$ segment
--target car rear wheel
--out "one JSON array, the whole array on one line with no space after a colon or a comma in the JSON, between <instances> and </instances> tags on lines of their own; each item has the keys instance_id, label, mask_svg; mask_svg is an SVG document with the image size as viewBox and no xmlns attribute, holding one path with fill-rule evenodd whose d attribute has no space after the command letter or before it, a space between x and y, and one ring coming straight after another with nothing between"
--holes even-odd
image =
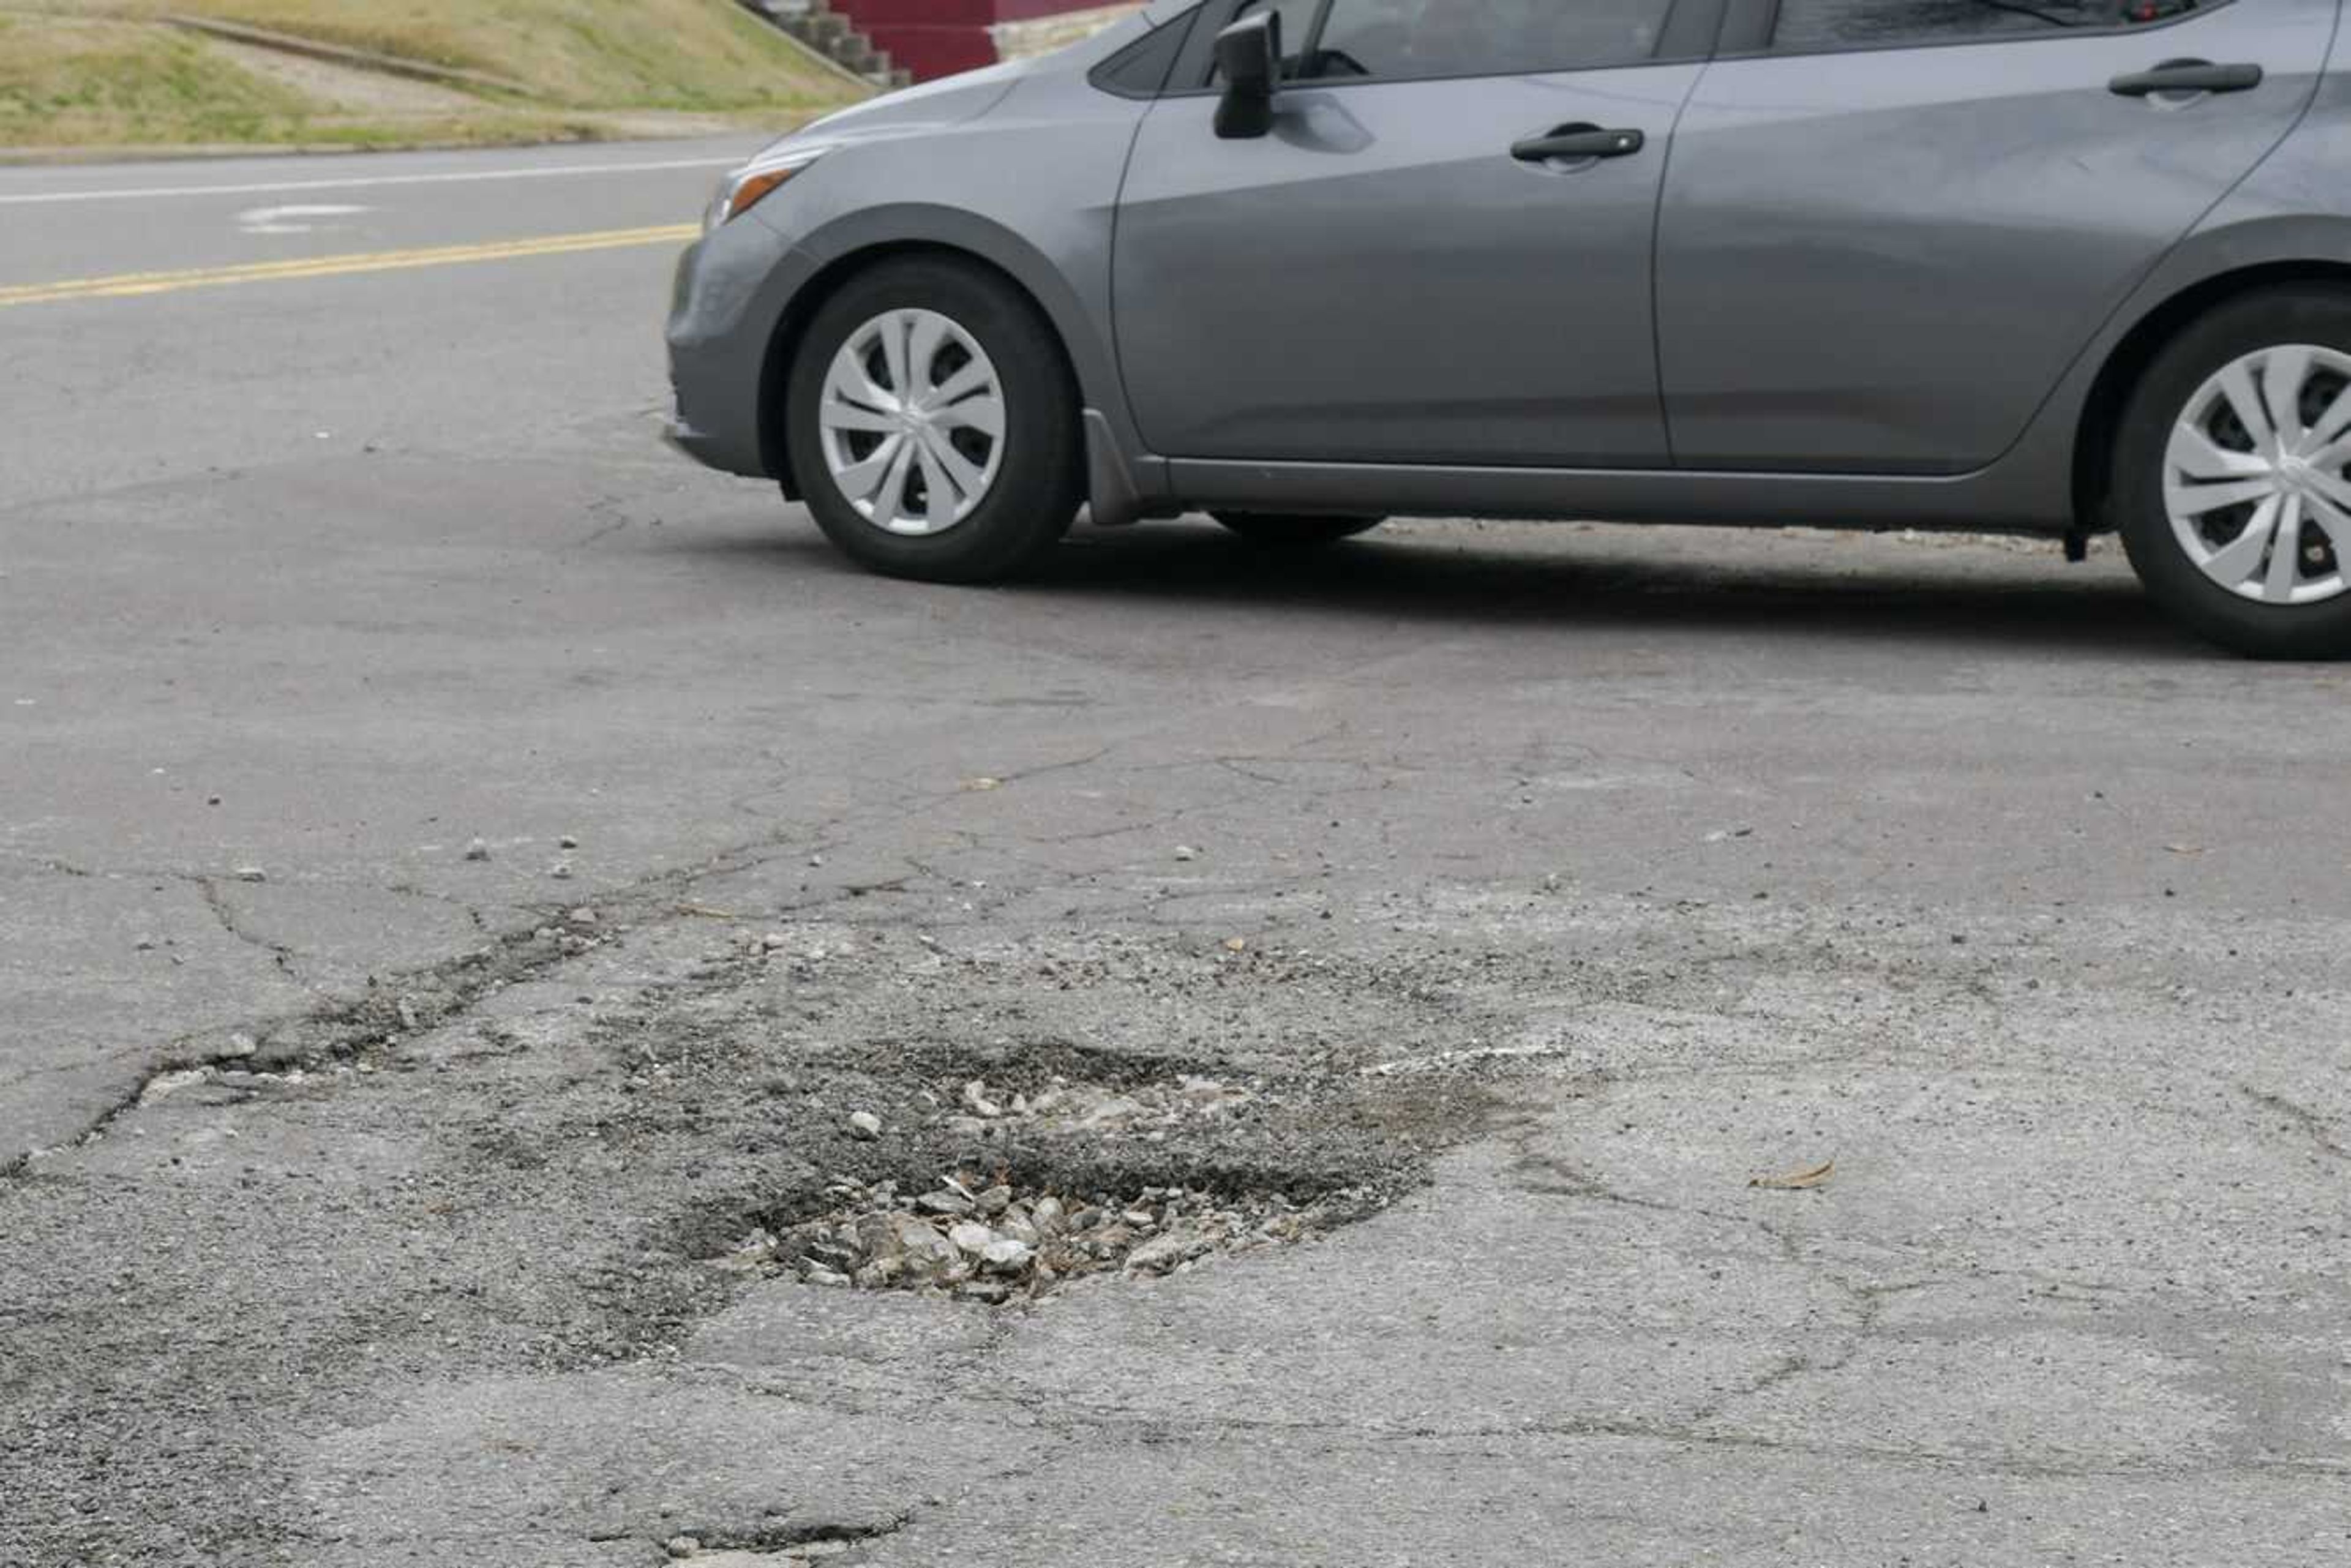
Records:
<instances>
[{"instance_id":1,"label":"car rear wheel","mask_svg":"<svg viewBox=\"0 0 2351 1568\"><path fill-rule=\"evenodd\" d=\"M1219 511L1211 514L1215 520L1253 544L1280 549L1303 549L1327 545L1370 530L1385 519L1377 517L1291 515Z\"/></svg>"},{"instance_id":2,"label":"car rear wheel","mask_svg":"<svg viewBox=\"0 0 2351 1568\"><path fill-rule=\"evenodd\" d=\"M810 511L831 541L861 564L883 573L937 581L978 582L1009 575L1052 546L1067 529L1081 499L1077 400L1049 322L1012 287L979 268L936 257L886 261L849 282L819 309L800 345L787 388L785 438Z\"/></svg>"},{"instance_id":3,"label":"car rear wheel","mask_svg":"<svg viewBox=\"0 0 2351 1568\"><path fill-rule=\"evenodd\" d=\"M2192 324L2158 354L2133 395L2116 446L2114 490L2125 549L2152 599L2209 640L2244 654L2271 658L2336 658L2351 654L2351 295L2320 287L2270 291L2231 301Z\"/></svg>"}]
</instances>

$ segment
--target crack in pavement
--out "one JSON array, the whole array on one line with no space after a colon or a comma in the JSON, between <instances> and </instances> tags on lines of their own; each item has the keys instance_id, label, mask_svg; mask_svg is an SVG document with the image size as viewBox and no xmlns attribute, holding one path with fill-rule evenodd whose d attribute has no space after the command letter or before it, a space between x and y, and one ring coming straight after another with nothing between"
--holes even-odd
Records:
<instances>
[{"instance_id":1,"label":"crack in pavement","mask_svg":"<svg viewBox=\"0 0 2351 1568\"><path fill-rule=\"evenodd\" d=\"M2294 1129L2304 1134L2319 1152L2336 1160L2351 1161L2351 1150L2336 1139L2329 1124L2317 1113L2278 1093L2259 1090L2241 1081L2235 1085L2241 1093L2254 1103L2288 1118Z\"/></svg>"},{"instance_id":2,"label":"crack in pavement","mask_svg":"<svg viewBox=\"0 0 2351 1568\"><path fill-rule=\"evenodd\" d=\"M1804 1441L1699 1428L1686 1422L1614 1417L1464 1427L1318 1421L1229 1416L1186 1419L1160 1415L1134 1416L1109 1406L1079 1406L1063 1399L1051 1413L1024 1406L1044 1431L1105 1441L1132 1440L1147 1448L1233 1433L1315 1434L1359 1439L1365 1445L1541 1438L1646 1440L1700 1448L1757 1450L1937 1469L1950 1469L2029 1479L2174 1479L2237 1475L2351 1479L2351 1463L2276 1458L2224 1459L2207 1463L2080 1463L2020 1458L1982 1451L1848 1442Z\"/></svg>"},{"instance_id":3,"label":"crack in pavement","mask_svg":"<svg viewBox=\"0 0 2351 1568\"><path fill-rule=\"evenodd\" d=\"M233 939L267 953L279 971L314 995L323 997L325 993L298 968L294 951L289 946L270 940L245 928L222 891L219 878L196 873L163 873L195 888L204 903L224 931Z\"/></svg>"}]
</instances>

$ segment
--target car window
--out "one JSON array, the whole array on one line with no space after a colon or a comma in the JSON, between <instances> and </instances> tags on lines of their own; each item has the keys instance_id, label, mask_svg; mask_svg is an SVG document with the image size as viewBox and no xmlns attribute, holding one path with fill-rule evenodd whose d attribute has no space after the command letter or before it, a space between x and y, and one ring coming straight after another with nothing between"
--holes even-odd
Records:
<instances>
[{"instance_id":1,"label":"car window","mask_svg":"<svg viewBox=\"0 0 2351 1568\"><path fill-rule=\"evenodd\" d=\"M1771 42L1773 52L1805 53L2059 32L2073 27L2108 27L2119 22L2121 7L2112 0L1781 0Z\"/></svg>"},{"instance_id":2,"label":"car window","mask_svg":"<svg viewBox=\"0 0 2351 1568\"><path fill-rule=\"evenodd\" d=\"M1309 79L1379 78L1517 75L1634 64L1654 57L1672 0L1332 0L1322 32L1300 63L1300 75Z\"/></svg>"}]
</instances>

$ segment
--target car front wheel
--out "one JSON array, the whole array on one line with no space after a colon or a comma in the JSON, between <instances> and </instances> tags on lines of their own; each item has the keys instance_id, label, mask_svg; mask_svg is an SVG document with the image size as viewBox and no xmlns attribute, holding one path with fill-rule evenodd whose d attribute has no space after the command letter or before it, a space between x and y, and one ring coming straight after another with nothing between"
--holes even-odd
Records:
<instances>
[{"instance_id":1,"label":"car front wheel","mask_svg":"<svg viewBox=\"0 0 2351 1568\"><path fill-rule=\"evenodd\" d=\"M2305 287L2270 291L2229 302L2189 326L2156 357L2133 396L2116 447L2114 491L2125 549L2152 599L2211 642L2250 656L2273 658L2338 658L2351 653L2351 293Z\"/></svg>"},{"instance_id":2,"label":"car front wheel","mask_svg":"<svg viewBox=\"0 0 2351 1568\"><path fill-rule=\"evenodd\" d=\"M1005 281L979 268L940 258L911 257L883 263L849 281L819 308L802 341L788 384L785 433L794 472L811 514L834 545L872 570L928 580L974 583L1009 575L1052 546L1071 525L1081 496L1077 400L1050 326L1030 302Z\"/></svg>"}]
</instances>

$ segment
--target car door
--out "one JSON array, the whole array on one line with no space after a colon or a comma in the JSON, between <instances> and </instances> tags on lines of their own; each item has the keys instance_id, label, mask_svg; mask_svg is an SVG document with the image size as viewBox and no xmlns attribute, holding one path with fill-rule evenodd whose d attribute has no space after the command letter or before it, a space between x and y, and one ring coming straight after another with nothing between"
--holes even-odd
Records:
<instances>
[{"instance_id":1,"label":"car door","mask_svg":"<svg viewBox=\"0 0 2351 1568\"><path fill-rule=\"evenodd\" d=\"M1685 108L1661 204L1657 266L1661 375L1675 458L1682 467L1938 473L1976 469L2005 452L2090 337L2135 285L2283 137L2309 103L2335 24L2335 0L2228 0L2190 10L2179 0L2143 0L2148 22L2125 22L2116 0L2036 0L2028 9L1958 0L1732 0L1719 52Z\"/></svg>"},{"instance_id":2,"label":"car door","mask_svg":"<svg viewBox=\"0 0 2351 1568\"><path fill-rule=\"evenodd\" d=\"M1284 78L1270 135L1220 141L1207 43L1243 7L1208 0L1166 93L1148 110L1134 144L1115 223L1113 309L1122 371L1139 430L1155 451L1173 456L1405 463L1661 465L1668 461L1658 400L1650 296L1655 208L1672 124L1710 42L1719 0L1284 0ZM1557 132L1611 154L1546 155L1534 142Z\"/></svg>"}]
</instances>

